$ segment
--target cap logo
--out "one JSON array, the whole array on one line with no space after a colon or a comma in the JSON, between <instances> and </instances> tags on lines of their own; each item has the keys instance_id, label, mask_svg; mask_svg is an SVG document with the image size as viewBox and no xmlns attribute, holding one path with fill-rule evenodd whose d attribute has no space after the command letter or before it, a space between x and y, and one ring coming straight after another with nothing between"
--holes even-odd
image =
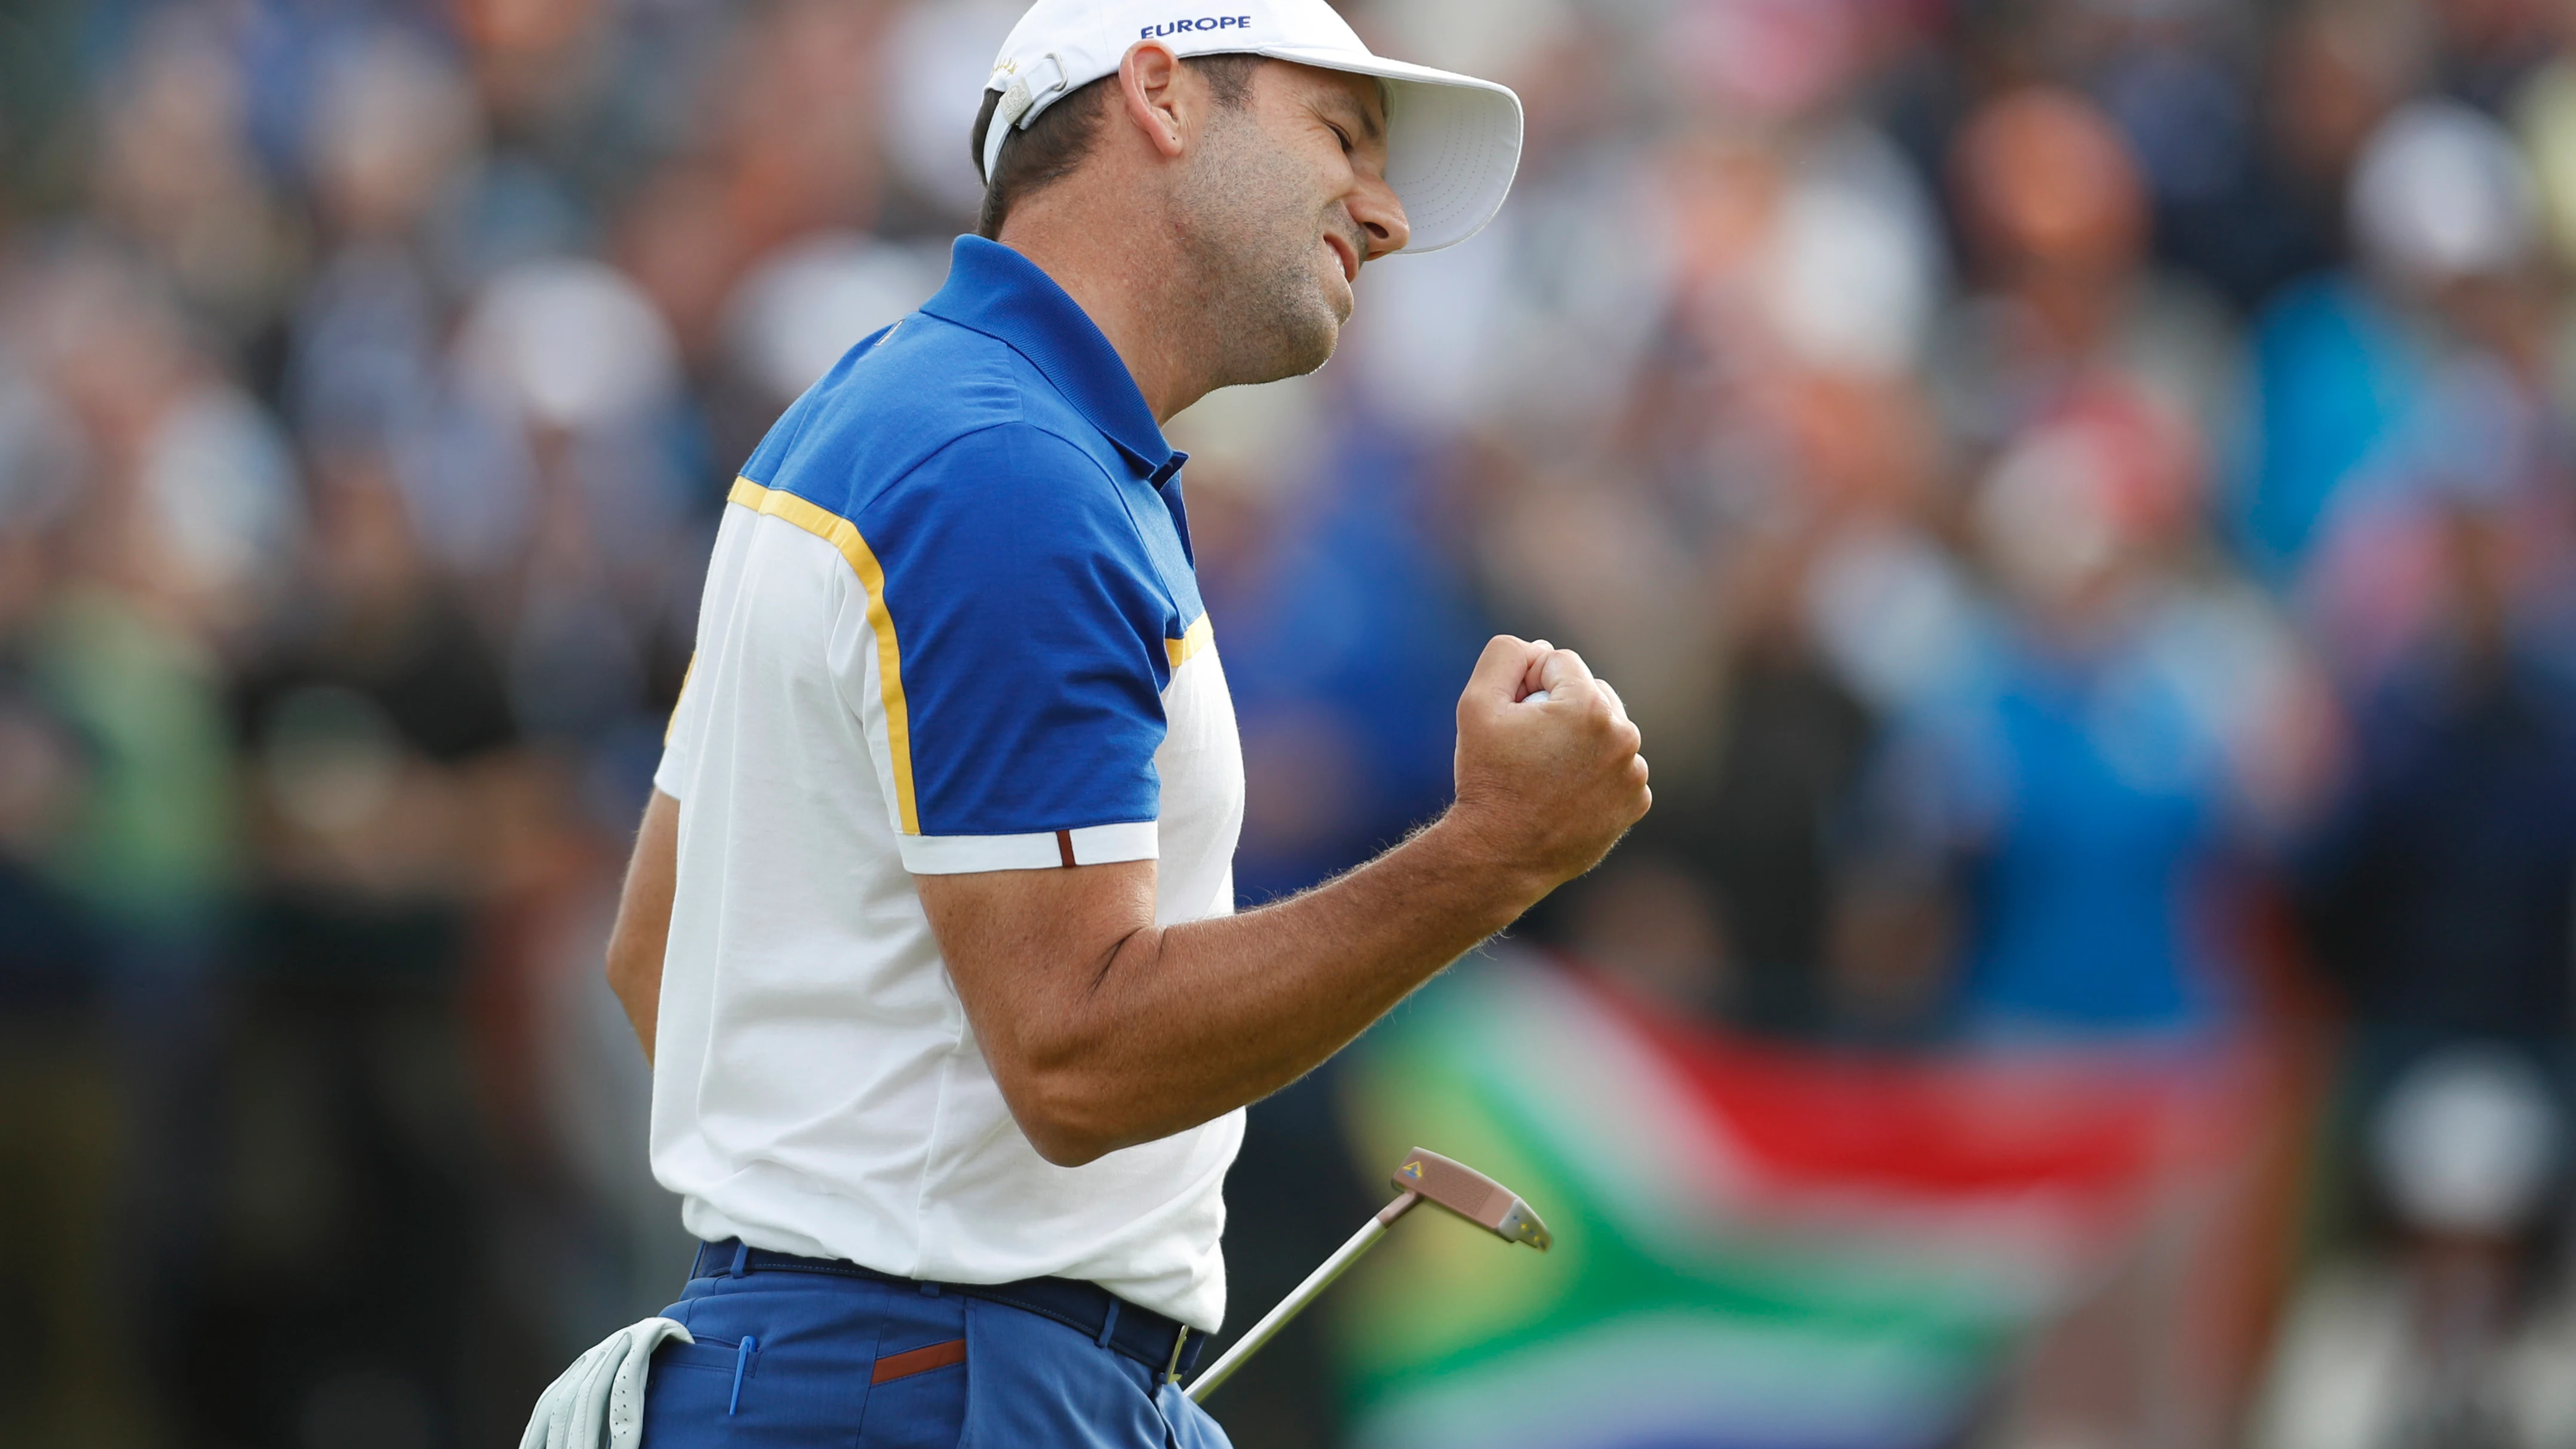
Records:
<instances>
[{"instance_id":1,"label":"cap logo","mask_svg":"<svg viewBox=\"0 0 2576 1449\"><path fill-rule=\"evenodd\" d=\"M1247 15L1185 19L1142 27L1140 31L1140 39L1166 38L1179 34L1250 27L1253 19Z\"/></svg>"}]
</instances>

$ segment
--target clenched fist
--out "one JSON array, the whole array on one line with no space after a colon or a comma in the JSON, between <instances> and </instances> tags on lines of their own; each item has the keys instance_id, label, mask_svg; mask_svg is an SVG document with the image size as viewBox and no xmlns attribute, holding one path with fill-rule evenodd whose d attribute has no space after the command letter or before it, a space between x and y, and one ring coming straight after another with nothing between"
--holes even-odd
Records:
<instances>
[{"instance_id":1,"label":"clenched fist","mask_svg":"<svg viewBox=\"0 0 2576 1449\"><path fill-rule=\"evenodd\" d=\"M1547 890L1590 870L1651 807L1647 764L1639 752L1641 736L1612 687L1593 676L1577 653L1500 635L1485 650L1459 703L1454 821L1467 829L1508 868L1531 872Z\"/></svg>"}]
</instances>

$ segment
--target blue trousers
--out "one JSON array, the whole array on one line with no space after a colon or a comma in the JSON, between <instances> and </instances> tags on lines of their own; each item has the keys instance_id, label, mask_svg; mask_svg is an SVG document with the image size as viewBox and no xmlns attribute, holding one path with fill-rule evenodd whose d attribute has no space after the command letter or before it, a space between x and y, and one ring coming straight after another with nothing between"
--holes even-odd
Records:
<instances>
[{"instance_id":1,"label":"blue trousers","mask_svg":"<svg viewBox=\"0 0 2576 1449\"><path fill-rule=\"evenodd\" d=\"M648 1386L643 1449L755 1446L779 1449L1231 1449L1224 1432L1175 1385L1157 1383L1158 1373L1063 1324L1014 1307L924 1287L806 1273L757 1272L696 1278L664 1314L690 1328L695 1344L666 1343L654 1356Z\"/></svg>"}]
</instances>

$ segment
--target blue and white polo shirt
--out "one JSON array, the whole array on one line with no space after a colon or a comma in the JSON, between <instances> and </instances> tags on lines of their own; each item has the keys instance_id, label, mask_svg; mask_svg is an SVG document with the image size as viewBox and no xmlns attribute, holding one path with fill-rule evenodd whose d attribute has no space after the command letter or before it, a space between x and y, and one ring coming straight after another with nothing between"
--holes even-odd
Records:
<instances>
[{"instance_id":1,"label":"blue and white polo shirt","mask_svg":"<svg viewBox=\"0 0 2576 1449\"><path fill-rule=\"evenodd\" d=\"M1015 1125L980 1052L923 911L913 876L1157 859L1157 920L1166 925L1228 914L1244 787L1235 717L1194 578L1179 466L1126 366L1072 298L1017 252L970 236L957 242L950 281L921 311L855 348L778 422L735 484L713 553L692 668L655 784L680 802L677 882L658 1024L650 1155L692 1232L934 1280L984 1284L1050 1275L1093 1281L1133 1302L1211 1331L1223 1313L1221 1183L1241 1140L1241 1113L1068 1170L1042 1160Z\"/></svg>"}]
</instances>

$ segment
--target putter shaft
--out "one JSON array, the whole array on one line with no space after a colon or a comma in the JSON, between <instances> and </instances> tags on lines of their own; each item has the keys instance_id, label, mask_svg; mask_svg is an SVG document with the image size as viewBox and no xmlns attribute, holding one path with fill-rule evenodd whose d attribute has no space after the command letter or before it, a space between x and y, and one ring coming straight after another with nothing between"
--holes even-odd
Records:
<instances>
[{"instance_id":1,"label":"putter shaft","mask_svg":"<svg viewBox=\"0 0 2576 1449\"><path fill-rule=\"evenodd\" d=\"M1219 1360L1202 1372L1186 1391L1193 1402L1202 1402L1246 1361L1319 1296L1353 1263L1373 1247L1395 1220L1421 1200L1416 1193L1406 1192L1369 1221L1242 1337Z\"/></svg>"}]
</instances>

